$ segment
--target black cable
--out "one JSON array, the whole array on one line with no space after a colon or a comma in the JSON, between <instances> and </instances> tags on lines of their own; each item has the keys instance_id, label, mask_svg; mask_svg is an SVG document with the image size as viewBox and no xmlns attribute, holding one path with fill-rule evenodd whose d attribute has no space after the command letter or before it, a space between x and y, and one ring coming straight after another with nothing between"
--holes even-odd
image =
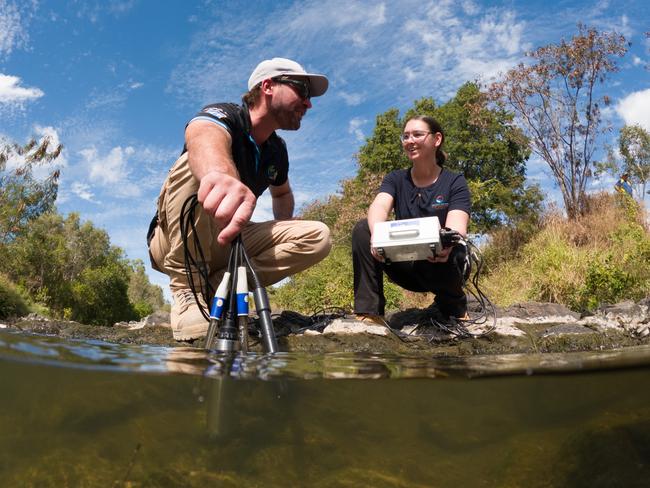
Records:
<instances>
[{"instance_id":1,"label":"black cable","mask_svg":"<svg viewBox=\"0 0 650 488\"><path fill-rule=\"evenodd\" d=\"M214 290L209 281L209 273L206 262L196 229L195 220L195 211L198 204L198 199L195 193L185 200L181 209L180 222L180 229L183 245L185 272L187 281L199 309L206 320L210 321L209 310L205 310L201 305L198 294L201 293L206 304L209 303L214 294ZM190 249L190 244L193 244L194 251L199 257L201 261L197 262ZM198 283L195 283L193 270L196 270ZM190 231L192 236L192 240L190 240Z\"/></svg>"},{"instance_id":2,"label":"black cable","mask_svg":"<svg viewBox=\"0 0 650 488\"><path fill-rule=\"evenodd\" d=\"M463 289L476 300L479 306L479 315L471 319L466 320L453 317L445 319L430 316L424 324L418 323L409 335L415 333L422 325L431 325L453 336L461 338L481 338L496 330L496 311L493 304L480 288L479 279L483 266L483 260L479 248L469 240L463 240L460 234L456 233L458 237L453 237L448 234L447 238L466 247L466 257L468 257L468 270L462 269L464 281ZM480 333L473 333L467 328L473 325L482 325L488 322L489 317L492 317L492 324L487 329ZM430 343L438 337L434 334L430 334L428 339ZM475 269L474 273L470 278L472 263ZM469 280L473 289L467 285Z\"/></svg>"}]
</instances>

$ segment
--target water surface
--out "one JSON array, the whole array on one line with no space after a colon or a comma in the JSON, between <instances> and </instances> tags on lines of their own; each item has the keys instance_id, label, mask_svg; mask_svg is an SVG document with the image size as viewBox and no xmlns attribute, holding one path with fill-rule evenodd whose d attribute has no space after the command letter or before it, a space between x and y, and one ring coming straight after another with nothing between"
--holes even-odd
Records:
<instances>
[{"instance_id":1,"label":"water surface","mask_svg":"<svg viewBox=\"0 0 650 488\"><path fill-rule=\"evenodd\" d=\"M582 487L650 487L650 347L605 352L526 356L522 355L446 358L345 354L280 354L273 356L225 357L195 349L129 346L0 332L0 486L77 487L193 487L213 486L416 487L420 486L539 487L563 486Z\"/></svg>"}]
</instances>

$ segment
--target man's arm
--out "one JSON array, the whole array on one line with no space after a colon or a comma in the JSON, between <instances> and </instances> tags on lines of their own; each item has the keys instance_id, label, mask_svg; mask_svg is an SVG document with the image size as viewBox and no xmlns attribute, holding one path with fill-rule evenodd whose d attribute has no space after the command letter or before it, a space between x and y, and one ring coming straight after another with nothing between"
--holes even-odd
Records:
<instances>
[{"instance_id":1,"label":"man's arm","mask_svg":"<svg viewBox=\"0 0 650 488\"><path fill-rule=\"evenodd\" d=\"M232 157L231 146L232 142L230 134L222 127L214 123L203 120L197 120L188 124L185 133L189 167L192 173L200 183L197 196L205 211L214 218L220 230L217 240L220 245L224 245L231 241L251 218L256 202L254 194L239 180L239 176Z\"/></svg>"},{"instance_id":2,"label":"man's arm","mask_svg":"<svg viewBox=\"0 0 650 488\"><path fill-rule=\"evenodd\" d=\"M295 204L293 193L288 180L284 183L276 186L270 184L269 188L272 199L273 215L276 220L288 220L292 218Z\"/></svg>"}]
</instances>

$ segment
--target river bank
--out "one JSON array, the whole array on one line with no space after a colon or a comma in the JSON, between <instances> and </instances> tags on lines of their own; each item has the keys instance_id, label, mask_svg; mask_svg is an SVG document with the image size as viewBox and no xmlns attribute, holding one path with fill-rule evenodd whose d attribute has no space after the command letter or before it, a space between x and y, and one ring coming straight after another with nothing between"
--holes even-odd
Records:
<instances>
[{"instance_id":1,"label":"river bank","mask_svg":"<svg viewBox=\"0 0 650 488\"><path fill-rule=\"evenodd\" d=\"M386 317L391 329L377 325L370 325L336 314L311 317L288 311L275 314L273 318L280 350L291 352L347 352L432 354L444 356L520 353L549 353L614 349L650 343L650 297L637 303L625 302L601 308L591 315L583 316L559 304L529 302L498 309L496 321L489 320L482 324L468 326L467 330L476 336L461 337L432 323L430 319L432 312L428 309L411 309L394 313ZM173 339L169 323L169 313L158 312L138 322L118 323L111 327L91 326L69 321L56 320L34 315L0 323L0 328L27 333L51 335L72 339L92 339L115 343L144 344L174 347L187 346L202 347L200 341L178 343ZM254 337L252 326L251 351L262 351L261 342Z\"/></svg>"}]
</instances>

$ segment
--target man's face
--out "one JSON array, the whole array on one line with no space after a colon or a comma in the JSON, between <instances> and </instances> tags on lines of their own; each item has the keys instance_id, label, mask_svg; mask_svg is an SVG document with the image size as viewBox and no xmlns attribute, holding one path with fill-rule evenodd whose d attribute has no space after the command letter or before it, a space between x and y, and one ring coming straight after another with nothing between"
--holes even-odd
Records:
<instances>
[{"instance_id":1,"label":"man's face","mask_svg":"<svg viewBox=\"0 0 650 488\"><path fill-rule=\"evenodd\" d=\"M273 95L269 110L275 119L280 129L287 130L299 130L301 121L307 110L312 107L309 95L309 85L307 79L298 77L287 77L273 80Z\"/></svg>"}]
</instances>

